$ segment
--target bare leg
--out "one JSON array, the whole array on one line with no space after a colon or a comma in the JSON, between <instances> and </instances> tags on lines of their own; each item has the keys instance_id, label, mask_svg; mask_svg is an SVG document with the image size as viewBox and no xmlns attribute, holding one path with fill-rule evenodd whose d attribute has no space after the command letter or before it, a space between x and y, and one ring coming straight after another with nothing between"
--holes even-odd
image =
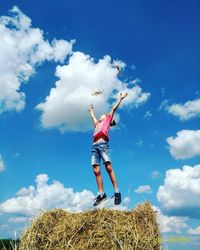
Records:
<instances>
[{"instance_id":1,"label":"bare leg","mask_svg":"<svg viewBox=\"0 0 200 250\"><path fill-rule=\"evenodd\" d=\"M99 193L100 192L104 192L103 183L103 182L100 169L100 165L95 165L94 164L93 169L95 175L98 188Z\"/></svg>"},{"instance_id":2,"label":"bare leg","mask_svg":"<svg viewBox=\"0 0 200 250\"><path fill-rule=\"evenodd\" d=\"M110 162L106 162L105 165L106 171L108 172L109 176L115 190L118 186L117 185L117 183L114 171L112 168L112 166Z\"/></svg>"}]
</instances>

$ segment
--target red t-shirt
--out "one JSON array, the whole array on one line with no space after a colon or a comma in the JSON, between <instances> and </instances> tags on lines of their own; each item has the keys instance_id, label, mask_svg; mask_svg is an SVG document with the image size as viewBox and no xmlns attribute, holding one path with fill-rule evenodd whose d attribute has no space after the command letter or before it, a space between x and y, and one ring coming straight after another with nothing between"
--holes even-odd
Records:
<instances>
[{"instance_id":1,"label":"red t-shirt","mask_svg":"<svg viewBox=\"0 0 200 250\"><path fill-rule=\"evenodd\" d=\"M94 140L100 136L102 135L106 137L108 141L109 139L108 134L110 127L110 122L111 122L113 118L113 114L108 114L105 119L101 121L97 121L94 126L95 126L95 128L93 136Z\"/></svg>"}]
</instances>

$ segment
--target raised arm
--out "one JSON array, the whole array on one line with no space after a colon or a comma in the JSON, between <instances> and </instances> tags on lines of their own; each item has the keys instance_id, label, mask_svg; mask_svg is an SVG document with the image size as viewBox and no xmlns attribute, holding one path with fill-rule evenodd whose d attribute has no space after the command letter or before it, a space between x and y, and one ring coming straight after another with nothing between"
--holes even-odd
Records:
<instances>
[{"instance_id":1,"label":"raised arm","mask_svg":"<svg viewBox=\"0 0 200 250\"><path fill-rule=\"evenodd\" d=\"M88 110L90 113L91 118L94 124L98 121L97 120L94 114L93 110L94 108L92 104L91 104L90 108Z\"/></svg>"},{"instance_id":2,"label":"raised arm","mask_svg":"<svg viewBox=\"0 0 200 250\"><path fill-rule=\"evenodd\" d=\"M129 94L127 93L120 93L120 96L117 101L115 105L113 106L111 111L110 114L114 114L114 113L120 104L123 99Z\"/></svg>"}]
</instances>

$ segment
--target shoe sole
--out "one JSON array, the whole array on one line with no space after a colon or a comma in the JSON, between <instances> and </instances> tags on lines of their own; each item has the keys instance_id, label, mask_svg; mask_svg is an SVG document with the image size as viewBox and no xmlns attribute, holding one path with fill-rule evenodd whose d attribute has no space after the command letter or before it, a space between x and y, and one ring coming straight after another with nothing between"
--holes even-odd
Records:
<instances>
[{"instance_id":1,"label":"shoe sole","mask_svg":"<svg viewBox=\"0 0 200 250\"><path fill-rule=\"evenodd\" d=\"M92 205L95 207L99 206L102 202L106 201L108 198L106 196L106 198L100 201L97 205Z\"/></svg>"},{"instance_id":2,"label":"shoe sole","mask_svg":"<svg viewBox=\"0 0 200 250\"><path fill-rule=\"evenodd\" d=\"M119 200L115 200L114 198L114 204L116 205L120 205L121 203L121 196Z\"/></svg>"},{"instance_id":3,"label":"shoe sole","mask_svg":"<svg viewBox=\"0 0 200 250\"><path fill-rule=\"evenodd\" d=\"M114 197L114 203L116 206L121 204L122 200L121 199L121 193L119 193L119 196L115 199ZM115 198L115 195L114 196Z\"/></svg>"}]
</instances>

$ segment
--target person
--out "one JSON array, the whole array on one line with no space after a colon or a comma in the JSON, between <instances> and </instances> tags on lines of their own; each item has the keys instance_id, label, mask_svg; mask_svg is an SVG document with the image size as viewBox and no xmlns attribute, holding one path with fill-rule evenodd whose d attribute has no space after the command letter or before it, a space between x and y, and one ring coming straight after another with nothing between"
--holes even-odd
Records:
<instances>
[{"instance_id":1,"label":"person","mask_svg":"<svg viewBox=\"0 0 200 250\"><path fill-rule=\"evenodd\" d=\"M98 192L97 196L93 205L96 206L100 204L102 202L107 199L106 193L104 191L103 182L101 173L100 168L100 163L101 159L102 159L106 169L107 173L108 173L114 189L114 204L118 206L121 202L121 194L118 187L116 178L115 173L112 166L110 155L109 147L108 143L109 139L108 133L111 126L116 124L113 118L115 112L118 107L123 99L127 96L127 93L120 93L120 97L118 99L116 103L112 108L110 112L111 113L101 115L99 119L97 120L94 114L93 108L94 109L93 105L92 104L88 110L90 113L91 118L94 124L93 142L92 147L92 153L91 162L96 179L97 184L98 188Z\"/></svg>"}]
</instances>

